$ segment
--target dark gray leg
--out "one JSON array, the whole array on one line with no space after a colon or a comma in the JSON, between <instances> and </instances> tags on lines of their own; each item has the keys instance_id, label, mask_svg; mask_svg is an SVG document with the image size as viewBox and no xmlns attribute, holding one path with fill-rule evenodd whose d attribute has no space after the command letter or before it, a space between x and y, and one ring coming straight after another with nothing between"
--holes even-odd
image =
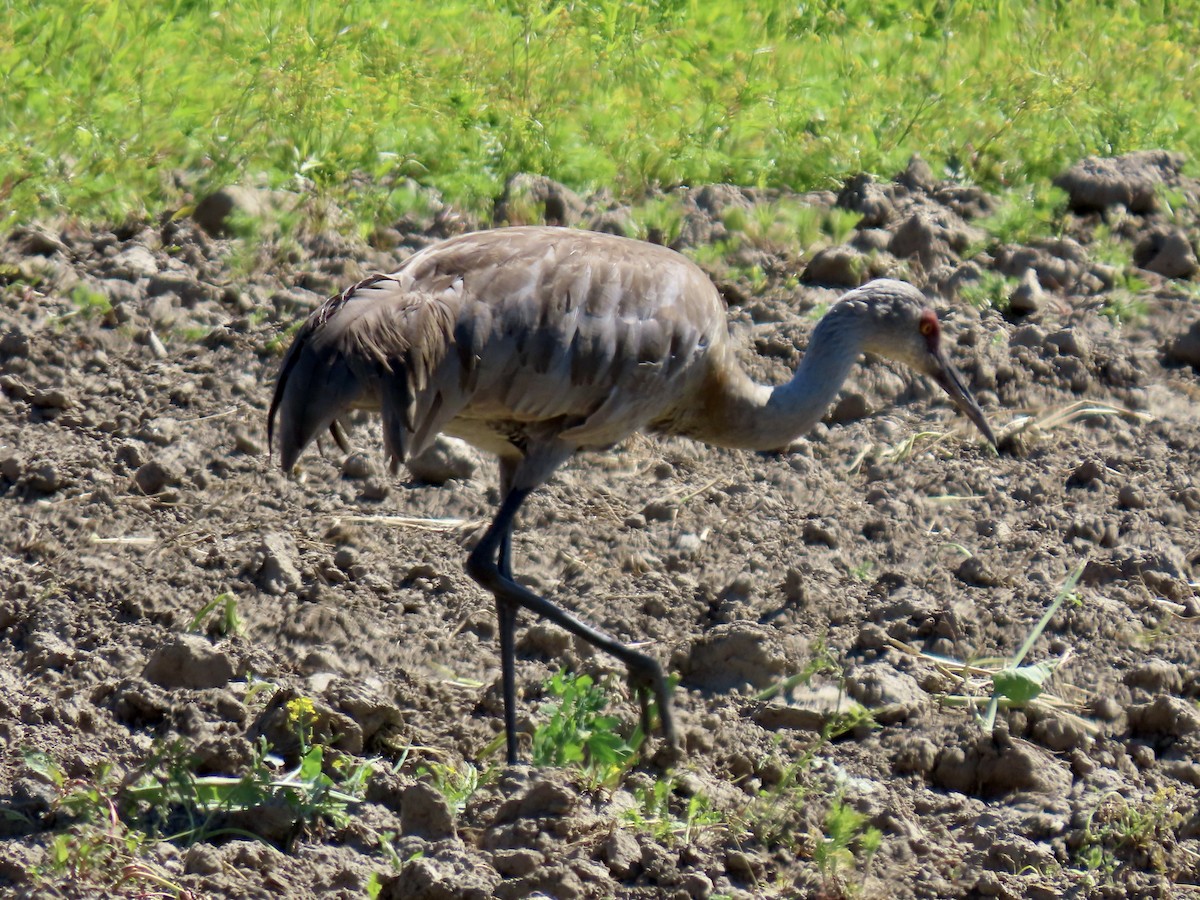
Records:
<instances>
[{"instance_id":1,"label":"dark gray leg","mask_svg":"<svg viewBox=\"0 0 1200 900\"><path fill-rule=\"evenodd\" d=\"M652 692L657 703L663 735L673 752L678 752L669 687L659 664L655 659L630 648L588 625L557 605L513 581L511 574L511 533L516 513L531 491L524 489L511 489L503 498L498 512L482 538L469 555L466 564L466 573L496 597L499 622L508 764L517 764L519 757L515 721L516 694L515 683L515 625L517 609L523 608L551 621L596 647L607 652L625 664L630 674L630 679L642 702L642 725L649 738L649 716L646 693Z\"/></svg>"}]
</instances>

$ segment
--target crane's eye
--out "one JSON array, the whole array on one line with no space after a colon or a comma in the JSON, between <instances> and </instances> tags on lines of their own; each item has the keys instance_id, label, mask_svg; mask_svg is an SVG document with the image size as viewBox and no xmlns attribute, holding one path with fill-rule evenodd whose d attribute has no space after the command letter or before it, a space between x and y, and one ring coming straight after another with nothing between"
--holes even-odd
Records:
<instances>
[{"instance_id":1,"label":"crane's eye","mask_svg":"<svg viewBox=\"0 0 1200 900\"><path fill-rule=\"evenodd\" d=\"M938 321L935 313L930 310L926 310L921 314L919 325L919 333L927 339L936 339L939 329Z\"/></svg>"}]
</instances>

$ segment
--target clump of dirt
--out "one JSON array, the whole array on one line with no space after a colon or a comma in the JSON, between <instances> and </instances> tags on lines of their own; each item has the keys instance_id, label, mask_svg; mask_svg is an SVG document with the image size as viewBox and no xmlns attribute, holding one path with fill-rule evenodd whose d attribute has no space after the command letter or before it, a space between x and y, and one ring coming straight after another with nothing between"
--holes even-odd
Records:
<instances>
[{"instance_id":1,"label":"clump of dirt","mask_svg":"<svg viewBox=\"0 0 1200 900\"><path fill-rule=\"evenodd\" d=\"M940 299L953 354L1002 438L999 455L985 448L928 384L877 360L854 373L826 421L784 454L754 455L647 437L576 461L529 501L514 547L522 579L623 640L641 642L682 677L675 696L687 756L668 776L650 760L603 785L572 769L499 768L500 695L492 602L462 572L463 549L496 506L496 473L474 453L444 444L417 476L387 474L375 422L356 420L354 453L309 453L297 479L278 471L265 452L265 409L288 330L327 294L473 222L431 198L426 213L383 227L365 244L318 229L236 236L236 210L304 209L305 199L234 189L185 216L100 228L73 223L19 230L0 240L0 755L0 887L17 897L85 896L162 888L213 896L391 897L827 896L1165 896L1200 879L1200 642L1200 517L1196 287L1193 281L1199 192L1170 154L1086 162L1062 179L1071 199L1058 233L1012 245L990 240L986 226L999 201L976 188L942 180L917 159L891 182L856 177L838 194L785 195L717 185L678 191L675 227L654 235L700 255L727 297L750 371L780 381L801 357L818 310L873 274L904 276ZM378 759L343 814L298 819L288 808L241 815L198 843L154 841L111 857L128 878L82 867L79 821L58 801L70 785L103 785L111 798L177 747L196 776L239 775L260 764L262 740L290 767L318 744L331 780ZM1044 700L1001 706L994 730L980 727L960 695L989 696L988 660L1011 659L1072 571L1083 578L1031 650L1028 662L1059 661ZM542 722L541 687L560 667L621 679L612 662L524 615L518 642L522 732ZM510 184L502 214L626 230L637 211L530 177ZM859 218L845 239L802 246L749 226L783 203ZM638 704L616 687L615 714L635 724ZM1140 267L1134 280L1111 261L1114 246ZM63 784L27 754L34 749L53 760ZM1176 192L1169 208L1153 201L1158 185Z\"/></svg>"}]
</instances>

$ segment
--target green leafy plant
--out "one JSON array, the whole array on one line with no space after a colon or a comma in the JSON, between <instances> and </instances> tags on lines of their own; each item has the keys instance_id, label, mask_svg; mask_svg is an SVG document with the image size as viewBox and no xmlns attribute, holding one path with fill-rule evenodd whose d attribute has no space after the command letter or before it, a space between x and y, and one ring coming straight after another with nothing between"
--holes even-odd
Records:
<instances>
[{"instance_id":1,"label":"green leafy plant","mask_svg":"<svg viewBox=\"0 0 1200 900\"><path fill-rule=\"evenodd\" d=\"M327 821L340 828L349 821L349 808L360 801L375 763L370 761L356 763L339 756L327 760L327 747L311 741L312 701L302 697L290 702L289 713L301 739L297 763L291 769L283 769L283 760L273 755L267 742L261 740L246 773L239 775L196 775L184 744L169 746L124 793L124 798L140 807L141 814L164 825L184 821L166 835L167 839L190 843L230 832L258 838L258 834L239 825L228 825L231 818L242 823L253 821L245 815L266 809L279 811L292 822L292 834L303 827Z\"/></svg>"},{"instance_id":2,"label":"green leafy plant","mask_svg":"<svg viewBox=\"0 0 1200 900\"><path fill-rule=\"evenodd\" d=\"M561 669L546 684L544 689L556 699L542 705L541 712L549 718L536 728L533 737L532 758L534 765L567 766L580 766L601 784L613 783L632 760L643 739L639 726L629 739L621 735L622 723L619 718L603 713L608 704L608 683L596 684L588 674L572 675Z\"/></svg>"},{"instance_id":3,"label":"green leafy plant","mask_svg":"<svg viewBox=\"0 0 1200 900\"><path fill-rule=\"evenodd\" d=\"M1109 880L1123 863L1139 870L1167 871L1168 853L1179 841L1178 831L1187 822L1189 805L1175 788L1161 788L1148 798L1132 800L1113 793L1106 795L1088 815L1086 824L1074 857L1074 867L1103 880Z\"/></svg>"},{"instance_id":4,"label":"green leafy plant","mask_svg":"<svg viewBox=\"0 0 1200 900\"><path fill-rule=\"evenodd\" d=\"M1123 270L1117 282L1109 292L1105 294L1100 313L1116 325L1127 324L1134 324L1144 321L1149 312L1148 303L1141 297L1149 288L1147 282L1130 267Z\"/></svg>"},{"instance_id":5,"label":"green leafy plant","mask_svg":"<svg viewBox=\"0 0 1200 900\"><path fill-rule=\"evenodd\" d=\"M1028 8L971 0L932 7L850 1L824 6L659 3L415 0L405 15L378 20L352 4L291 4L276 0L164 5L137 0L89 6L83 15L53 4L15 3L0 24L0 70L6 74L6 102L1 113L0 231L66 209L86 220L111 220L183 207L212 188L239 182L334 200L349 213L347 228L371 229L421 207L407 183L436 188L451 204L487 218L509 175L537 171L582 190L602 183L633 199L660 185L727 182L760 187L833 187L853 171L899 172L914 151L929 153L933 170L994 187L1017 185L1023 205L1053 210L1053 194L1041 185L1076 158L1149 146L1196 148L1200 132L1190 107L1192 18L1169 7L1088 3ZM1006 239L1044 230L1044 223L1017 210L995 227ZM1080 47L1105 47L1106 66L1098 69Z\"/></svg>"},{"instance_id":6,"label":"green leafy plant","mask_svg":"<svg viewBox=\"0 0 1200 900\"><path fill-rule=\"evenodd\" d=\"M633 209L632 216L635 227L635 237L647 240L653 240L666 246L672 246L678 239L681 233L684 219L684 212L681 200L676 194L656 195Z\"/></svg>"},{"instance_id":7,"label":"green leafy plant","mask_svg":"<svg viewBox=\"0 0 1200 900\"><path fill-rule=\"evenodd\" d=\"M996 212L978 222L979 226L983 228L995 242L1002 244L1025 244L1041 239L1057 237L1063 233L1068 207L1068 197L1065 191L1055 186L1038 184L1023 192L1010 192L1005 196Z\"/></svg>"}]
</instances>

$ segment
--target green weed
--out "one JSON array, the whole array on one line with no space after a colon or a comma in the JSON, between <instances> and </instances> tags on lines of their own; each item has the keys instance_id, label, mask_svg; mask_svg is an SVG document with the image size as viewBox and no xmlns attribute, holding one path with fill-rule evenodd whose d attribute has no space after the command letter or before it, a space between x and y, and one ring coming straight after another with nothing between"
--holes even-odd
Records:
<instances>
[{"instance_id":1,"label":"green weed","mask_svg":"<svg viewBox=\"0 0 1200 900\"><path fill-rule=\"evenodd\" d=\"M1105 294L1100 313L1116 325L1127 324L1135 324L1144 321L1149 311L1148 303L1141 297L1149 288L1149 284L1130 267L1123 270L1119 279L1111 291Z\"/></svg>"},{"instance_id":2,"label":"green weed","mask_svg":"<svg viewBox=\"0 0 1200 900\"><path fill-rule=\"evenodd\" d=\"M633 759L643 739L639 726L628 739L621 735L622 723L617 717L604 714L608 701L608 683L596 684L589 675L572 675L563 670L554 675L545 685L545 689L556 699L543 704L540 711L549 718L536 728L533 736L532 759L534 765L551 766L579 766L600 784L614 784Z\"/></svg>"},{"instance_id":3,"label":"green weed","mask_svg":"<svg viewBox=\"0 0 1200 900\"><path fill-rule=\"evenodd\" d=\"M1055 186L1038 184L1023 192L1010 192L1006 194L996 212L978 222L994 242L1001 244L1027 244L1037 240L1060 237L1064 230L1068 208L1068 197L1065 191Z\"/></svg>"},{"instance_id":4,"label":"green weed","mask_svg":"<svg viewBox=\"0 0 1200 900\"><path fill-rule=\"evenodd\" d=\"M170 879L169 874L148 857L149 846L154 842L151 835L127 824L120 813L122 786L109 766L102 766L92 780L68 779L61 766L48 755L37 751L25 751L25 764L52 784L57 792L54 808L67 818L66 827L52 836L42 861L32 868L35 880L44 885L66 881L74 890L85 889L110 895L132 890L140 896L185 896L184 889Z\"/></svg>"},{"instance_id":5,"label":"green weed","mask_svg":"<svg viewBox=\"0 0 1200 900\"><path fill-rule=\"evenodd\" d=\"M634 209L632 214L636 231L632 236L651 241L667 246L672 246L680 236L684 219L683 207L677 195L668 194L651 198Z\"/></svg>"},{"instance_id":6,"label":"green weed","mask_svg":"<svg viewBox=\"0 0 1200 900\"><path fill-rule=\"evenodd\" d=\"M621 819L636 829L651 834L656 840L671 846L692 843L700 833L708 829L724 826L722 815L713 808L709 799L701 793L694 793L681 803L675 795L676 782L671 778L661 778L649 785L635 787L634 795L639 805L624 812Z\"/></svg>"},{"instance_id":7,"label":"green weed","mask_svg":"<svg viewBox=\"0 0 1200 900\"><path fill-rule=\"evenodd\" d=\"M994 271L984 270L978 279L963 283L959 291L960 296L968 303L980 309L994 309L1001 313L1008 313L1011 303L1010 298L1018 284L1016 280Z\"/></svg>"},{"instance_id":8,"label":"green weed","mask_svg":"<svg viewBox=\"0 0 1200 900\"><path fill-rule=\"evenodd\" d=\"M498 768L490 767L482 771L469 762L457 767L433 761L419 767L417 771L419 776L428 778L430 783L443 795L456 813L462 813L467 801L482 787L495 781L499 773Z\"/></svg>"},{"instance_id":9,"label":"green weed","mask_svg":"<svg viewBox=\"0 0 1200 900\"><path fill-rule=\"evenodd\" d=\"M1138 870L1168 871L1170 864L1169 854L1179 842L1178 831L1187 821L1187 803L1174 788L1161 788L1149 799L1132 801L1114 793L1106 796L1089 815L1079 846L1075 852L1074 867L1108 881L1122 864L1129 865Z\"/></svg>"},{"instance_id":10,"label":"green weed","mask_svg":"<svg viewBox=\"0 0 1200 900\"><path fill-rule=\"evenodd\" d=\"M349 822L349 807L361 800L375 762L354 762L340 755L326 760L327 747L310 739L315 714L311 699L300 697L288 702L288 713L299 739L298 763L291 769L283 769L283 761L272 755L270 745L261 740L247 771L241 775L197 775L185 745L179 743L166 747L144 767L144 773L123 792L123 799L131 803L143 819L164 832L165 839L190 843L232 833L258 838L258 834L228 823L253 821L244 815L268 809L290 821L293 836L302 828L328 822L339 828Z\"/></svg>"}]
</instances>

